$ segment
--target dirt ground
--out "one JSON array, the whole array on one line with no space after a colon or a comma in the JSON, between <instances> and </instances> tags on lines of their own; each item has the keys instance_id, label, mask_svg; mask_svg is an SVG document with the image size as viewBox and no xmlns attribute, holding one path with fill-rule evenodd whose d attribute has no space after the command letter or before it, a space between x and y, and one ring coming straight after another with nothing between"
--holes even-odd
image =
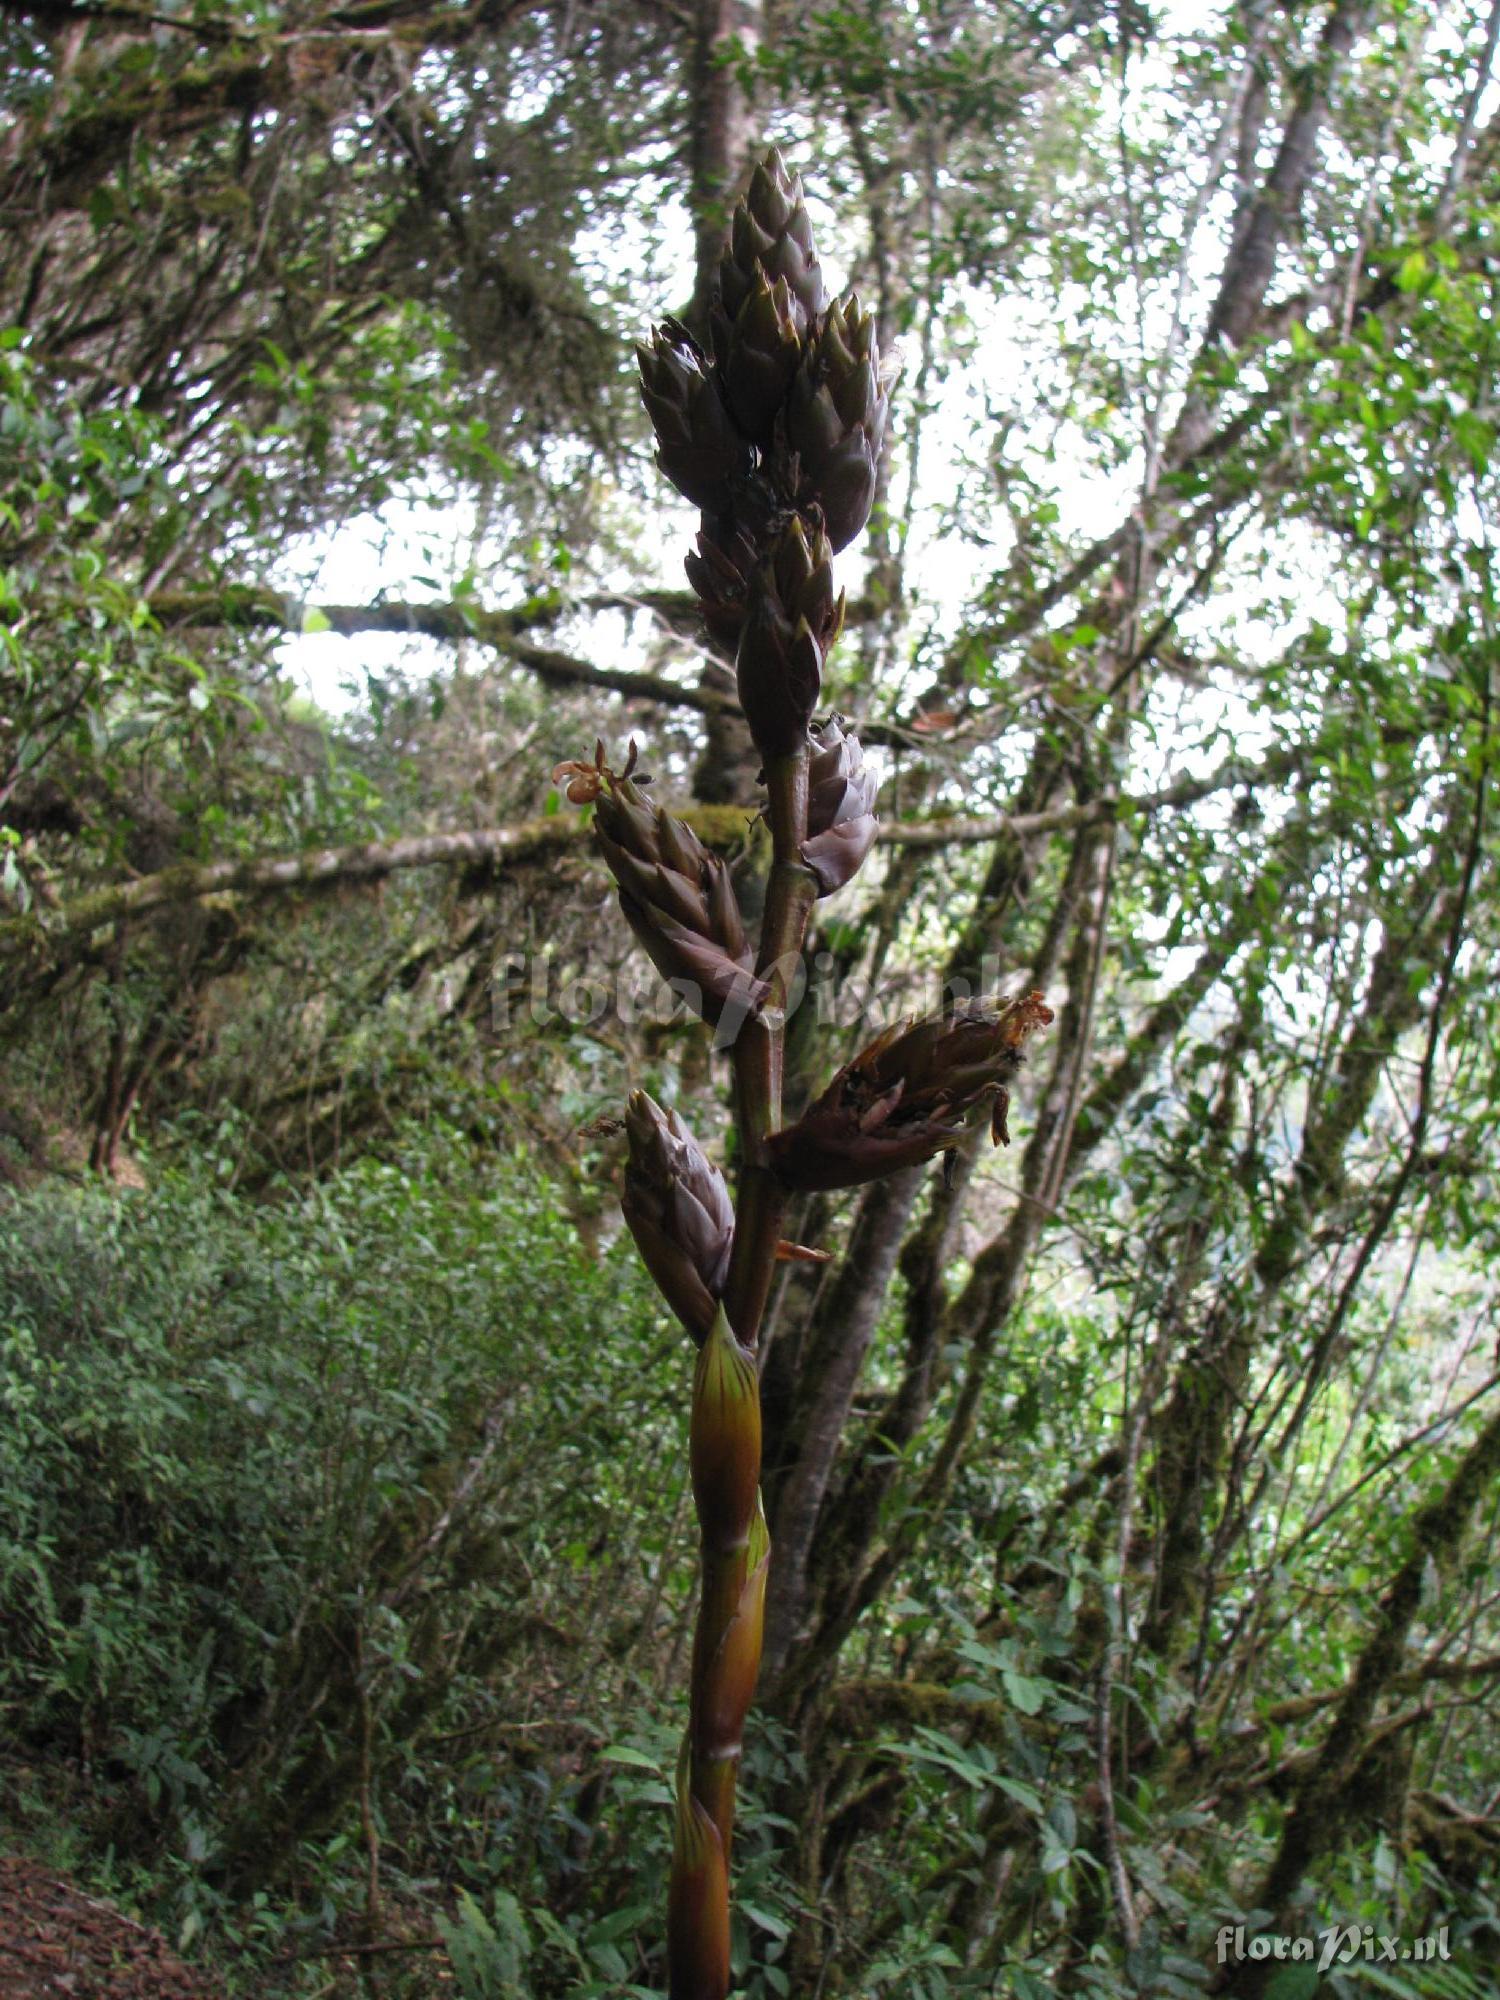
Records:
<instances>
[{"instance_id":1,"label":"dirt ground","mask_svg":"<svg viewBox=\"0 0 1500 2000\"><path fill-rule=\"evenodd\" d=\"M107 1904L88 1897L62 1877L30 1861L0 1858L0 2000L222 2000L222 1989L182 1963L158 1933L135 1922Z\"/></svg>"}]
</instances>

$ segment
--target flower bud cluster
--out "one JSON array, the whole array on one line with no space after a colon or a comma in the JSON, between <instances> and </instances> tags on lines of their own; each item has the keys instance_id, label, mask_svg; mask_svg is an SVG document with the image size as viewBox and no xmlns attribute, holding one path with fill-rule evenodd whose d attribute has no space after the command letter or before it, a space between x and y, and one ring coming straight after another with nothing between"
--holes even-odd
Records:
<instances>
[{"instance_id":1,"label":"flower bud cluster","mask_svg":"<svg viewBox=\"0 0 1500 2000\"><path fill-rule=\"evenodd\" d=\"M749 473L753 462L752 448L736 429L725 409L717 376L685 327L670 317L653 330L650 345L637 344L642 396L658 440L657 465L674 486L703 510L718 514L729 507L735 484Z\"/></svg>"},{"instance_id":2,"label":"flower bud cluster","mask_svg":"<svg viewBox=\"0 0 1500 2000\"><path fill-rule=\"evenodd\" d=\"M728 1008L746 1015L763 1002L766 986L754 974L752 955L727 864L703 845L689 825L645 795L646 778L634 776L636 753L633 741L625 769L617 774L609 767L600 741L593 761L572 760L555 768L554 781L567 778L569 799L595 805L594 836L616 882L622 914L662 977L679 989L705 1022L717 1024Z\"/></svg>"},{"instance_id":3,"label":"flower bud cluster","mask_svg":"<svg viewBox=\"0 0 1500 2000\"><path fill-rule=\"evenodd\" d=\"M819 323L790 387L785 416L786 438L797 456L799 493L817 501L834 550L842 549L859 534L871 512L889 410L889 399L898 364L893 354L880 354L874 314L862 307L856 294L832 303Z\"/></svg>"},{"instance_id":4,"label":"flower bud cluster","mask_svg":"<svg viewBox=\"0 0 1500 2000\"><path fill-rule=\"evenodd\" d=\"M796 1124L773 1135L769 1143L773 1166L785 1185L798 1190L827 1191L860 1185L922 1162L956 1143L973 1111L983 1104L991 1106L991 1132L996 1144L1006 1138L1007 1084L1019 1069L1025 1040L1054 1017L1039 993L1029 992L997 1008L974 1003L887 1030L836 1073L828 1087Z\"/></svg>"},{"instance_id":5,"label":"flower bud cluster","mask_svg":"<svg viewBox=\"0 0 1500 2000\"><path fill-rule=\"evenodd\" d=\"M661 1293L695 1339L701 1342L712 1326L729 1267L735 1218L723 1175L708 1160L676 1112L663 1109L642 1089L632 1093L626 1115L628 1155L621 1205L625 1221Z\"/></svg>"},{"instance_id":6,"label":"flower bud cluster","mask_svg":"<svg viewBox=\"0 0 1500 2000\"><path fill-rule=\"evenodd\" d=\"M800 514L838 551L860 534L872 508L896 365L880 352L874 318L855 297L829 301L801 185L773 147L759 164L733 216L704 349L678 321L667 319L638 350L644 400L658 439L658 464L668 479L703 511L697 550L688 560L688 573L711 627L727 640L736 638L751 606L757 574L771 556L788 512Z\"/></svg>"}]
</instances>

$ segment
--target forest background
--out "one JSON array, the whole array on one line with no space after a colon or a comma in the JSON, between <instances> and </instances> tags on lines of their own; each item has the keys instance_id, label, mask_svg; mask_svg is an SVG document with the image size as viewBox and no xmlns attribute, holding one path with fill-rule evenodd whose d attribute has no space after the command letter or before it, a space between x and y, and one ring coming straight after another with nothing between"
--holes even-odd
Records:
<instances>
[{"instance_id":1,"label":"forest background","mask_svg":"<svg viewBox=\"0 0 1500 2000\"><path fill-rule=\"evenodd\" d=\"M730 200L769 139L805 174L828 271L848 273L905 355L875 518L827 692L881 768L881 842L859 885L819 908L787 1090L793 1108L880 1022L958 990L1044 988L1058 1015L1014 1094L1013 1143L802 1207L795 1234L835 1260L783 1267L763 1376L774 1581L737 1864L735 1970L745 1995L1485 1994L1500 1963L1500 1433L1494 479L1500 10L1444 0L792 5L791 0L6 2L0 116L0 1341L0 1805L9 1840L147 1915L246 1994L657 1995L669 1806L695 1564L684 1444L691 1353L622 1243L616 1204L625 1090L642 1082L721 1149L726 1079L690 1024L626 978L630 937L552 766L627 739L755 899L756 761L680 573L693 522L653 469L630 351L653 317L704 309ZM1408 1941L1445 1930L1449 1957L1332 1966L1220 1957L1220 1932L1313 1934L1333 1922Z\"/></svg>"}]
</instances>

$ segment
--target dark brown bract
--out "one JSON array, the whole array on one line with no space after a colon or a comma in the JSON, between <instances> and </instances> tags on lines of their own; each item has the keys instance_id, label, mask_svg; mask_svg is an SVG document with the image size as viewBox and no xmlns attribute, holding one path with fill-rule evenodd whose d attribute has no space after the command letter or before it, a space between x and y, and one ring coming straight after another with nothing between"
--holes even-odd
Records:
<instances>
[{"instance_id":1,"label":"dark brown bract","mask_svg":"<svg viewBox=\"0 0 1500 2000\"><path fill-rule=\"evenodd\" d=\"M1030 992L996 1009L971 1001L952 1011L888 1029L845 1065L798 1123L773 1135L768 1143L774 1169L786 1186L802 1191L826 1191L857 1186L927 1160L954 1144L975 1108L988 1103L998 1112L1003 1091L1020 1066L1024 1040L1054 1017L1039 993ZM1003 1117L996 1116L991 1135L1003 1137Z\"/></svg>"},{"instance_id":2,"label":"dark brown bract","mask_svg":"<svg viewBox=\"0 0 1500 2000\"><path fill-rule=\"evenodd\" d=\"M801 748L820 697L824 664L843 624L844 596L834 594L831 544L818 528L809 531L795 514L784 523L766 560L754 577L736 664L739 698L758 749L769 762Z\"/></svg>"},{"instance_id":3,"label":"dark brown bract","mask_svg":"<svg viewBox=\"0 0 1500 2000\"><path fill-rule=\"evenodd\" d=\"M893 354L880 354L874 317L852 293L845 302L834 301L809 344L789 393L785 417L786 440L797 455L797 490L800 504L820 507L834 551L842 549L864 529L873 503L889 411L890 393L899 365Z\"/></svg>"},{"instance_id":4,"label":"dark brown bract","mask_svg":"<svg viewBox=\"0 0 1500 2000\"><path fill-rule=\"evenodd\" d=\"M574 784L591 788L596 808L594 836L617 884L622 913L658 971L707 1023L717 1024L729 1008L748 1015L763 1001L765 987L754 974L752 957L726 863L703 846L686 822L647 799L638 781L611 772L601 764L558 767L578 772Z\"/></svg>"},{"instance_id":5,"label":"dark brown bract","mask_svg":"<svg viewBox=\"0 0 1500 2000\"><path fill-rule=\"evenodd\" d=\"M773 146L754 170L745 198L737 206L731 223L730 240L720 264L720 308L730 319L737 315L759 276L786 283L800 338L826 307L827 299L800 177L790 174L778 149Z\"/></svg>"},{"instance_id":6,"label":"dark brown bract","mask_svg":"<svg viewBox=\"0 0 1500 2000\"><path fill-rule=\"evenodd\" d=\"M735 480L751 470L751 447L736 429L723 403L713 368L685 327L669 318L652 332L650 345L637 344L642 396L658 439L657 466L683 495L707 511L727 507Z\"/></svg>"}]
</instances>

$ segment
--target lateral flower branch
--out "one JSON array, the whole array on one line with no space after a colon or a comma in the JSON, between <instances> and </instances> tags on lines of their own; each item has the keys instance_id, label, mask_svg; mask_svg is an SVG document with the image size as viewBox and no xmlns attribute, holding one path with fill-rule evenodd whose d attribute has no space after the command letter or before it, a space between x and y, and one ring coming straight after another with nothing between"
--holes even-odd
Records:
<instances>
[{"instance_id":1,"label":"lateral flower branch","mask_svg":"<svg viewBox=\"0 0 1500 2000\"><path fill-rule=\"evenodd\" d=\"M637 351L661 472L701 510L700 530L685 567L709 628L735 648L738 697L762 760L772 854L759 937L752 951L726 864L651 796L633 744L617 772L603 745L556 770L574 803L594 805L594 837L617 886L622 913L650 959L731 1052L740 1174L736 1202L680 1118L637 1090L628 1103L624 1215L648 1269L698 1348L690 1421L691 1479L701 1534L702 1585L691 1668L689 1720L679 1765L668 1924L670 2000L725 2000L730 1984L729 1863L743 1729L759 1669L770 1541L760 1497L761 1427L757 1344L777 1258L826 1256L782 1241L785 1206L792 1192L852 1188L950 1149L975 1111L988 1111L996 1139L1005 1139L1006 1090L1028 1036L1052 1017L1038 993L992 1007L971 1004L884 1033L844 1067L797 1124L782 1128L781 1097L787 1007L813 903L850 883L876 842L875 778L839 717L816 723L827 662L844 620L833 557L863 530L872 506L896 367L858 296L829 300L801 187L773 148L734 213L705 348L678 321L666 319Z\"/></svg>"}]
</instances>

